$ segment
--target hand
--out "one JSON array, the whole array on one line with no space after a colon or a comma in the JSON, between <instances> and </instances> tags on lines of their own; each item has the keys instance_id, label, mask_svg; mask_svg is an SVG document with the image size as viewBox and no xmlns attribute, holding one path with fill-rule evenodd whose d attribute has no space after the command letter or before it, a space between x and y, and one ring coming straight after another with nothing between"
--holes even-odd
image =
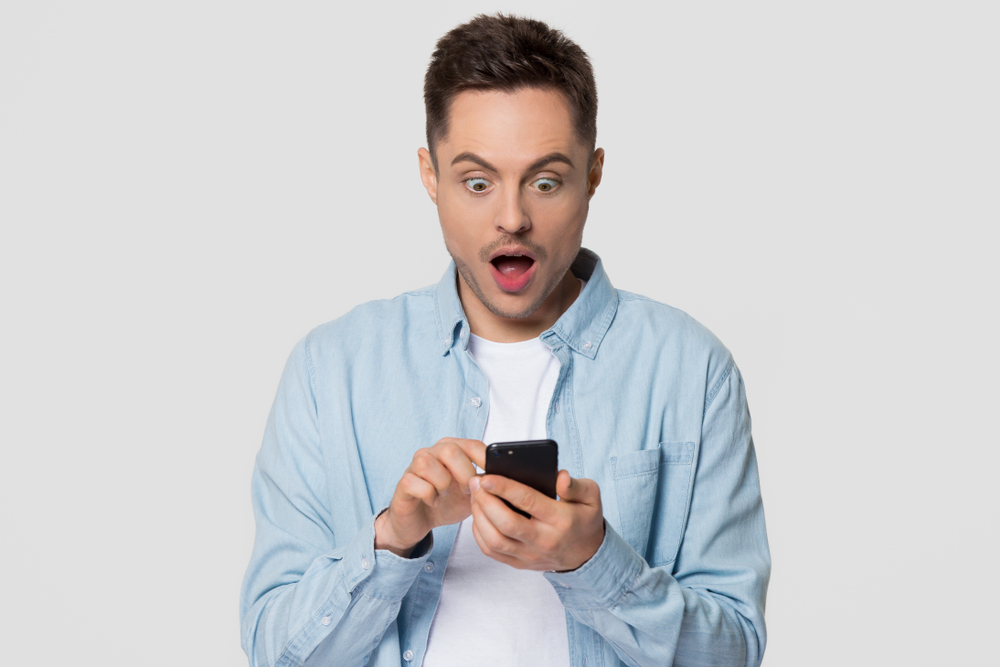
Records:
<instances>
[{"instance_id":1,"label":"hand","mask_svg":"<svg viewBox=\"0 0 1000 667\"><path fill-rule=\"evenodd\" d=\"M596 553L604 539L604 524L599 485L591 479L572 479L567 471L560 470L557 478L556 491L561 500L557 501L525 485L498 475L485 475L471 481L472 495L473 534L483 553L498 561L519 569L566 571L577 569ZM513 505L529 513L532 519L525 518L508 508L500 499L506 499Z\"/></svg>"},{"instance_id":2,"label":"hand","mask_svg":"<svg viewBox=\"0 0 1000 667\"><path fill-rule=\"evenodd\" d=\"M418 450L397 485L388 510L379 516L375 523L375 549L386 549L405 557L434 528L459 522L471 515L469 480L476 476L474 464L485 466L485 444L476 440L444 438L431 447Z\"/></svg>"}]
</instances>

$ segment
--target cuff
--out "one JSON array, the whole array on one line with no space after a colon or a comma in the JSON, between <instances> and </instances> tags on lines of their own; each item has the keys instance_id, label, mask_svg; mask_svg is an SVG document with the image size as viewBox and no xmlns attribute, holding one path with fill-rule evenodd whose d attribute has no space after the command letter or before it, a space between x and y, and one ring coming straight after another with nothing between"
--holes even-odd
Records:
<instances>
[{"instance_id":1,"label":"cuff","mask_svg":"<svg viewBox=\"0 0 1000 667\"><path fill-rule=\"evenodd\" d=\"M605 537L598 551L578 569L565 573L551 572L544 573L545 578L552 584L564 606L570 609L608 608L617 603L642 572L645 562L625 540L618 535L610 525L605 522Z\"/></svg>"},{"instance_id":2,"label":"cuff","mask_svg":"<svg viewBox=\"0 0 1000 667\"><path fill-rule=\"evenodd\" d=\"M346 567L344 581L346 587L349 592L359 592L371 597L392 601L399 601L406 595L421 570L433 546L433 534L431 533L415 547L410 558L404 558L385 550L378 550L374 548L375 537L374 516L368 523L367 527L361 530L342 556L343 563Z\"/></svg>"}]
</instances>

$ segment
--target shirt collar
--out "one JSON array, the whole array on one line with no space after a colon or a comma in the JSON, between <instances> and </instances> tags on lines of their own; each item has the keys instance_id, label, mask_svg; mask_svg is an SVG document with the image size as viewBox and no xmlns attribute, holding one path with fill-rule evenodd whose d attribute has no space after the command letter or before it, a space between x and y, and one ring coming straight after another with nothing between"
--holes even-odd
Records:
<instances>
[{"instance_id":1,"label":"shirt collar","mask_svg":"<svg viewBox=\"0 0 1000 667\"><path fill-rule=\"evenodd\" d=\"M582 248L570 268L573 274L588 282L574 302L552 327L541 334L540 339L551 348L555 347L560 341L578 353L591 359L595 357L617 310L618 296L604 271L600 258L590 250ZM436 288L435 306L439 332L439 344L441 355L447 354L457 343L464 351L468 344L470 329L458 296L456 267L452 261Z\"/></svg>"}]
</instances>

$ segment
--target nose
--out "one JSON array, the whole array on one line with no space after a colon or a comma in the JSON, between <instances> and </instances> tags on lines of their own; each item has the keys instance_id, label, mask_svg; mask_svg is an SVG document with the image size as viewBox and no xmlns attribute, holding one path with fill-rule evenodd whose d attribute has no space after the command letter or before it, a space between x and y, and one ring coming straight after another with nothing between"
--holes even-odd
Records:
<instances>
[{"instance_id":1,"label":"nose","mask_svg":"<svg viewBox=\"0 0 1000 667\"><path fill-rule=\"evenodd\" d=\"M529 215L523 204L521 188L516 188L499 198L500 204L495 223L498 230L511 234L523 233L530 229L531 224Z\"/></svg>"}]
</instances>

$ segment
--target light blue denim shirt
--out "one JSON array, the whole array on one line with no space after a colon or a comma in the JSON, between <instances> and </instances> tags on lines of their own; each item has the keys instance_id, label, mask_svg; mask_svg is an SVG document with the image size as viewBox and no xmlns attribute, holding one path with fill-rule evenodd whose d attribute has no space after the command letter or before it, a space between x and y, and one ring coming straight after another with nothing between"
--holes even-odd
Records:
<instances>
[{"instance_id":1,"label":"light blue denim shirt","mask_svg":"<svg viewBox=\"0 0 1000 667\"><path fill-rule=\"evenodd\" d=\"M742 379L729 352L710 332L683 312L612 287L597 256L584 248L573 265L574 274L589 281L575 302L541 338L561 363L558 380L547 414L547 434L559 443L559 465L576 478L591 478L600 485L607 533L596 555L574 572L545 574L565 606L571 664L575 667L693 665L760 665L765 645L764 608L770 561L749 416ZM470 330L459 301L454 264L436 286L364 305L312 331L294 348L281 379L252 478L252 501L258 530L241 593L242 644L253 665L417 666L421 662L458 525L437 528L407 560L374 548L374 517L389 504L395 486L417 450L445 437L482 439L489 409L487 381L467 350Z\"/></svg>"}]
</instances>

